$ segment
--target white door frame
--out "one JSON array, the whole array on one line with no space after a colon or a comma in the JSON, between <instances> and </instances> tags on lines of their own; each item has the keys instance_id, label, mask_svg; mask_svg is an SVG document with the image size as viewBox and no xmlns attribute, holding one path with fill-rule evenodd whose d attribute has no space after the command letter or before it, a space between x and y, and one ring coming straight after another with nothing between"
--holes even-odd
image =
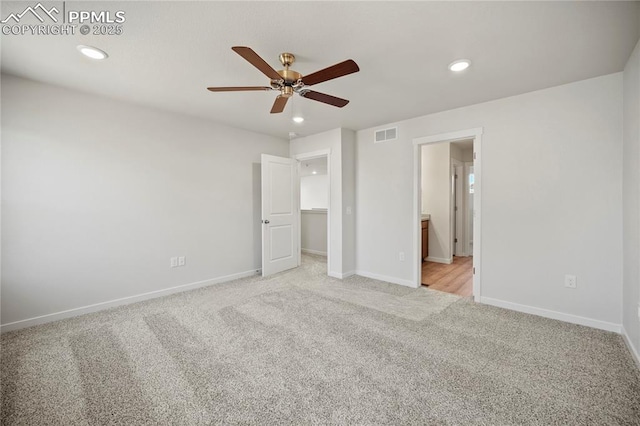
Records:
<instances>
[{"instance_id":1,"label":"white door frame","mask_svg":"<svg viewBox=\"0 0 640 426\"><path fill-rule=\"evenodd\" d=\"M465 256L469 256L473 254L470 248L472 239L472 226L470 226L470 221L473 221L473 206L468 202L469 198L469 180L470 170L474 164L473 162L464 162L464 176L463 193L464 215L464 249L463 251Z\"/></svg>"},{"instance_id":2,"label":"white door frame","mask_svg":"<svg viewBox=\"0 0 640 426\"><path fill-rule=\"evenodd\" d=\"M469 129L422 137L413 139L414 179L414 194L413 229L414 251L415 255L412 260L414 264L414 286L419 289L421 282L421 263L418 255L421 251L421 212L422 208L421 185L421 151L422 145L441 142L453 142L463 140L473 139L474 165L474 225L473 266L474 270L473 281L473 297L475 301L479 301L481 296L481 208L481 151L483 127Z\"/></svg>"},{"instance_id":3,"label":"white door frame","mask_svg":"<svg viewBox=\"0 0 640 426\"><path fill-rule=\"evenodd\" d=\"M331 183L331 156L330 158L331 150L329 149L324 149L311 152L294 155L292 158L296 159L299 163L308 160L325 157L327 162L328 195L327 212L327 274L331 269L331 237L331 190L332 192ZM298 264L301 264L301 225L298 231ZM300 203L300 192L298 188L298 214L301 216ZM299 219L301 224L301 217Z\"/></svg>"}]
</instances>

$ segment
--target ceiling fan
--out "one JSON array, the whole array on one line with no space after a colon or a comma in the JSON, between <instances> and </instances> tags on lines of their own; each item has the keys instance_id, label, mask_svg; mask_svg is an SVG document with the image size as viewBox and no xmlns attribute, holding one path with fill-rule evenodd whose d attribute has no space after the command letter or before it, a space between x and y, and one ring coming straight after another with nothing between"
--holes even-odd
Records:
<instances>
[{"instance_id":1,"label":"ceiling fan","mask_svg":"<svg viewBox=\"0 0 640 426\"><path fill-rule=\"evenodd\" d=\"M295 93L306 98L342 108L350 102L348 100L308 89L309 86L357 72L359 71L359 67L353 60L349 59L305 76L289 68L295 61L294 55L290 53L282 53L279 57L284 69L276 71L256 53L250 47L236 46L231 48L270 79L270 86L215 87L206 88L211 92L277 90L281 93L277 96L270 112L275 113L281 113L284 109L288 100Z\"/></svg>"}]
</instances>

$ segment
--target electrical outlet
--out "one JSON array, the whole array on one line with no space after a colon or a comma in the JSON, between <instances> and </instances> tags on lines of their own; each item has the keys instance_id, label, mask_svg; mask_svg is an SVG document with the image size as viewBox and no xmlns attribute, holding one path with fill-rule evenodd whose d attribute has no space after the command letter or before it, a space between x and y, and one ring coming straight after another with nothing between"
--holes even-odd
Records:
<instances>
[{"instance_id":1,"label":"electrical outlet","mask_svg":"<svg viewBox=\"0 0 640 426\"><path fill-rule=\"evenodd\" d=\"M173 268L177 267L178 265L178 258L176 257L171 257L170 260L170 267Z\"/></svg>"},{"instance_id":2,"label":"electrical outlet","mask_svg":"<svg viewBox=\"0 0 640 426\"><path fill-rule=\"evenodd\" d=\"M186 257L184 256L180 256L182 257L178 257L178 266L185 266L186 262Z\"/></svg>"},{"instance_id":3,"label":"electrical outlet","mask_svg":"<svg viewBox=\"0 0 640 426\"><path fill-rule=\"evenodd\" d=\"M405 253L403 252L399 252L399 260L401 261L405 261Z\"/></svg>"},{"instance_id":4,"label":"electrical outlet","mask_svg":"<svg viewBox=\"0 0 640 426\"><path fill-rule=\"evenodd\" d=\"M347 206L346 209L346 213L347 215L351 215L352 213L352 208L349 206Z\"/></svg>"},{"instance_id":5,"label":"electrical outlet","mask_svg":"<svg viewBox=\"0 0 640 426\"><path fill-rule=\"evenodd\" d=\"M570 288L577 288L577 277L573 275L565 275L565 287Z\"/></svg>"}]
</instances>

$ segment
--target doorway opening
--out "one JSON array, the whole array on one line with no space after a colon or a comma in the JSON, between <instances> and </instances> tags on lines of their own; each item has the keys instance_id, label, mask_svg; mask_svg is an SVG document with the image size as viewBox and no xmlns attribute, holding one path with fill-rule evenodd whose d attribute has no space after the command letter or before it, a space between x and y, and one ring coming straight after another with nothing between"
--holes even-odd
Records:
<instances>
[{"instance_id":1,"label":"doorway opening","mask_svg":"<svg viewBox=\"0 0 640 426\"><path fill-rule=\"evenodd\" d=\"M312 258L318 264L325 264L327 269L325 273L329 272L330 250L330 177L329 154L321 152L299 155L295 157L298 161L300 229L299 241L300 253L300 265L304 261L303 257Z\"/></svg>"},{"instance_id":2,"label":"doorway opening","mask_svg":"<svg viewBox=\"0 0 640 426\"><path fill-rule=\"evenodd\" d=\"M480 296L480 216L479 175L480 148L482 128L427 137L414 140L415 190L415 231L417 254L416 259L416 288L423 285L432 289L456 294L478 300Z\"/></svg>"},{"instance_id":3,"label":"doorway opening","mask_svg":"<svg viewBox=\"0 0 640 426\"><path fill-rule=\"evenodd\" d=\"M421 284L432 289L451 293L466 297L472 296L472 253L468 253L466 249L469 245L466 241L469 235L468 222L464 220L467 201L465 195L470 189L465 176L465 162L473 164L473 139L464 141L435 143L421 146L421 190L422 210L421 225L422 249Z\"/></svg>"}]
</instances>

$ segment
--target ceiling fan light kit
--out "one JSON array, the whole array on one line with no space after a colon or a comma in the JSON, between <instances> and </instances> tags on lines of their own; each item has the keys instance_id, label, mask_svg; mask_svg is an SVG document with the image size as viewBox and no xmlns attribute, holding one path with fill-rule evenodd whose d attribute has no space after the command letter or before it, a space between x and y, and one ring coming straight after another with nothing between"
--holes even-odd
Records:
<instances>
[{"instance_id":1,"label":"ceiling fan light kit","mask_svg":"<svg viewBox=\"0 0 640 426\"><path fill-rule=\"evenodd\" d=\"M350 59L305 76L289 68L295 61L295 56L287 52L280 54L279 59L284 69L277 71L273 68L250 48L242 46L236 46L231 48L270 79L270 86L209 87L208 90L213 92L278 90L280 94L276 97L270 113L280 113L285 109L288 99L296 93L305 98L341 108L348 104L348 100L308 89L309 86L360 71L358 65Z\"/></svg>"}]
</instances>

